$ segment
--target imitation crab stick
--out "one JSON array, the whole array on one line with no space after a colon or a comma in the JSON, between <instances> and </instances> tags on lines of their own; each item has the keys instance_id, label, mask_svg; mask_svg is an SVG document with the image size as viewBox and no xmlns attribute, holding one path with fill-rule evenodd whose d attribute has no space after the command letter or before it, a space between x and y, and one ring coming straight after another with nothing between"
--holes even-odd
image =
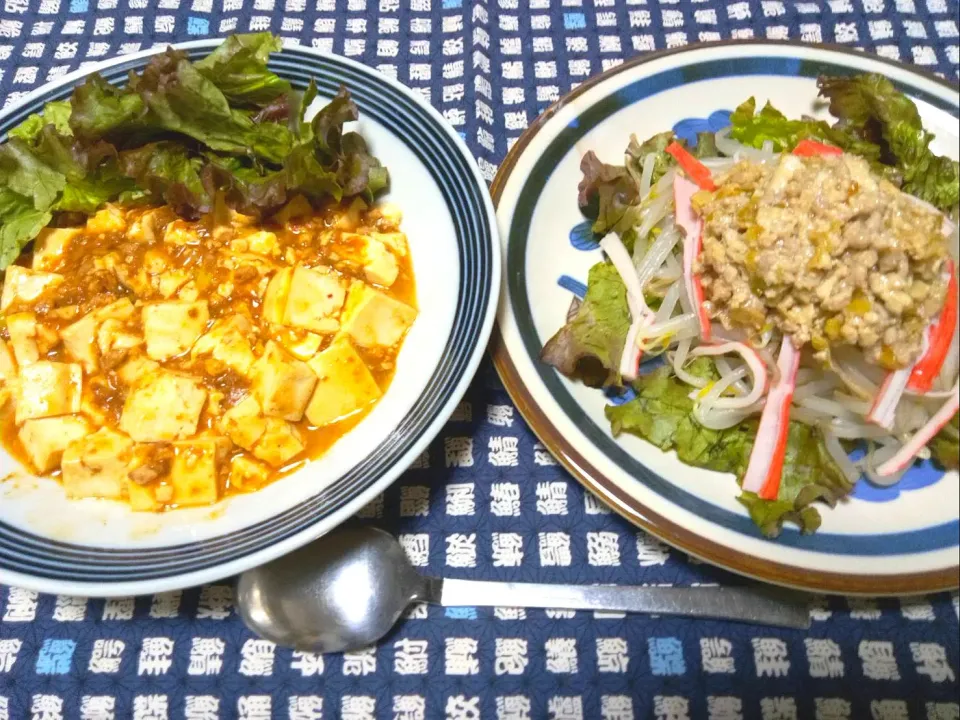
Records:
<instances>
[{"instance_id":1,"label":"imitation crab stick","mask_svg":"<svg viewBox=\"0 0 960 720\"><path fill-rule=\"evenodd\" d=\"M792 152L794 155L803 157L820 156L839 155L843 154L843 150L838 147L825 144L809 139L804 139L797 144Z\"/></svg>"},{"instance_id":2,"label":"imitation crab stick","mask_svg":"<svg viewBox=\"0 0 960 720\"><path fill-rule=\"evenodd\" d=\"M694 271L694 265L701 249L703 224L692 208L691 199L699 188L692 182L678 175L674 178L674 194L676 222L684 232L682 269L686 291L698 319L701 341L710 342L712 332L710 318L703 304L704 294L701 281Z\"/></svg>"},{"instance_id":3,"label":"imitation crab stick","mask_svg":"<svg viewBox=\"0 0 960 720\"><path fill-rule=\"evenodd\" d=\"M948 267L950 275L947 295L944 307L936 320L926 330L923 337L923 345L919 358L910 366L888 373L883 382L866 417L868 421L889 430L893 428L897 406L903 394L908 388L919 393L926 393L931 389L933 381L939 374L949 352L955 330L957 317L957 281L955 269L952 262Z\"/></svg>"},{"instance_id":4,"label":"imitation crab stick","mask_svg":"<svg viewBox=\"0 0 960 720\"><path fill-rule=\"evenodd\" d=\"M892 430L898 404L908 384L914 365L888 373L880 387L869 411L865 417L868 421L888 430Z\"/></svg>"},{"instance_id":5,"label":"imitation crab stick","mask_svg":"<svg viewBox=\"0 0 960 720\"><path fill-rule=\"evenodd\" d=\"M619 238L615 233L609 233L600 242L601 247L614 265L626 287L628 308L631 314L631 325L628 331L620 363L619 372L622 377L632 381L637 376L641 354L637 341L637 336L641 327L651 324L655 321L655 315L646 304L637 272L629 253Z\"/></svg>"},{"instance_id":6,"label":"imitation crab stick","mask_svg":"<svg viewBox=\"0 0 960 720\"><path fill-rule=\"evenodd\" d=\"M929 391L933 382L938 375L948 355L955 331L958 312L958 286L956 268L951 260L948 265L949 278L945 303L938 317L927 330L927 350L914 365L907 387L914 391L922 393Z\"/></svg>"},{"instance_id":7,"label":"imitation crab stick","mask_svg":"<svg viewBox=\"0 0 960 720\"><path fill-rule=\"evenodd\" d=\"M778 496L788 436L790 407L795 389L801 354L788 335L783 337L777 361L779 378L770 390L761 417L757 433L742 486L744 491L754 492L762 499L775 500Z\"/></svg>"},{"instance_id":8,"label":"imitation crab stick","mask_svg":"<svg viewBox=\"0 0 960 720\"><path fill-rule=\"evenodd\" d=\"M713 180L711 171L695 157L691 154L680 144L674 141L665 148L665 152L671 155L677 162L680 168L684 170L693 182L702 189L710 191L714 191L716 186Z\"/></svg>"},{"instance_id":9,"label":"imitation crab stick","mask_svg":"<svg viewBox=\"0 0 960 720\"><path fill-rule=\"evenodd\" d=\"M949 398L933 417L912 436L894 455L880 465L876 470L877 474L881 476L887 476L897 473L910 465L923 447L932 440L960 409L960 383L955 383Z\"/></svg>"}]
</instances>

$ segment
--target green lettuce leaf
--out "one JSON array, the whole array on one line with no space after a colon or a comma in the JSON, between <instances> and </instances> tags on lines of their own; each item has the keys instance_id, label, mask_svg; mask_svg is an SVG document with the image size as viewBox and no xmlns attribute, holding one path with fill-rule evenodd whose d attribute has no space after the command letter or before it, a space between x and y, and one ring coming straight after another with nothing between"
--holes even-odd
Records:
<instances>
[{"instance_id":1,"label":"green lettuce leaf","mask_svg":"<svg viewBox=\"0 0 960 720\"><path fill-rule=\"evenodd\" d=\"M233 108L224 94L188 60L186 53L170 49L166 53L154 57L140 76L131 79L128 90L142 96L149 111L138 123L145 124L159 132L174 132L183 134L216 151L241 155L254 155L267 162L280 164L292 148L293 135L286 125L272 122L255 123L252 112ZM111 131L114 135L121 129Z\"/></svg>"},{"instance_id":2,"label":"green lettuce leaf","mask_svg":"<svg viewBox=\"0 0 960 720\"><path fill-rule=\"evenodd\" d=\"M597 235L604 235L615 231L630 251L635 240L631 231L639 224L641 211L639 185L644 162L651 152L655 157L651 183L656 183L676 161L664 149L676 138L671 131L655 135L641 144L633 135L625 152L625 165L612 165L601 162L593 151L588 151L581 160L581 171L583 176L579 185L579 206L586 217L593 219L592 231Z\"/></svg>"},{"instance_id":3,"label":"green lettuce leaf","mask_svg":"<svg viewBox=\"0 0 960 720\"><path fill-rule=\"evenodd\" d=\"M217 87L231 104L248 105L261 108L269 106L280 98L285 98L292 91L289 82L281 78L267 68L267 62L271 53L282 48L281 40L268 32L230 36L208 56L194 63L194 67Z\"/></svg>"},{"instance_id":4,"label":"green lettuce leaf","mask_svg":"<svg viewBox=\"0 0 960 720\"><path fill-rule=\"evenodd\" d=\"M73 107L70 125L76 135L85 141L104 140L124 149L138 146L167 137L171 133L181 134L219 152L256 156L268 162L281 163L292 147L293 136L286 124L271 122L255 123L253 111L234 108L220 89L190 62L185 52L169 49L151 59L140 75L132 74L126 88L118 89L95 74L75 90L71 100Z\"/></svg>"},{"instance_id":5,"label":"green lettuce leaf","mask_svg":"<svg viewBox=\"0 0 960 720\"><path fill-rule=\"evenodd\" d=\"M690 389L673 376L671 368L665 366L637 379L633 385L638 397L619 406L608 406L605 411L615 437L624 432L636 435L665 451L675 450L680 460L686 464L736 475L739 483L746 471L756 434L758 420L752 419L726 430L711 430L700 425L692 414L694 402L688 397ZM791 422L779 493L775 501L762 500L752 493L743 493L739 499L748 509L753 520L765 535L775 538L785 522L794 522L805 532L812 532L819 526L820 515L810 504L818 500L831 505L853 489L829 455L819 430L798 422ZM698 358L687 368L690 373L712 380L716 378L712 364L704 358Z\"/></svg>"},{"instance_id":6,"label":"green lettuce leaf","mask_svg":"<svg viewBox=\"0 0 960 720\"><path fill-rule=\"evenodd\" d=\"M64 174L52 168L37 157L27 143L18 138L11 138L8 142L0 146L0 185L21 196L31 199L35 210L46 211L52 205L66 184L66 178Z\"/></svg>"},{"instance_id":7,"label":"green lettuce leaf","mask_svg":"<svg viewBox=\"0 0 960 720\"><path fill-rule=\"evenodd\" d=\"M20 195L5 187L0 187L0 267L5 268L15 260L24 246L32 240L52 219L52 213L45 209L37 209L32 199Z\"/></svg>"},{"instance_id":8,"label":"green lettuce leaf","mask_svg":"<svg viewBox=\"0 0 960 720\"><path fill-rule=\"evenodd\" d=\"M930 447L934 461L942 467L949 470L955 470L960 469L960 413L954 415L950 422L938 433L930 443Z\"/></svg>"},{"instance_id":9,"label":"green lettuce leaf","mask_svg":"<svg viewBox=\"0 0 960 720\"><path fill-rule=\"evenodd\" d=\"M359 119L359 111L346 89L341 87L335 97L317 113L311 122L314 150L318 161L323 168L335 174L345 196L365 194L371 199L373 195L387 187L389 179L386 169L369 152L364 138L356 132L343 133L343 124Z\"/></svg>"},{"instance_id":10,"label":"green lettuce leaf","mask_svg":"<svg viewBox=\"0 0 960 720\"><path fill-rule=\"evenodd\" d=\"M268 215L299 193L318 205L358 195L368 201L389 185L389 175L358 133L344 131L344 124L358 119L359 111L345 88L308 123L304 114L318 92L312 80L302 96L266 67L270 53L281 46L278 39L266 33L232 36L206 58L193 64L185 52L170 49L152 58L140 75L131 72L126 88L114 86L95 73L75 89L70 100L51 103L10 132L10 140L0 147L0 223L0 270L6 266L55 213L93 213L106 202L166 201L183 215L192 217L211 210L219 196L227 206L252 215Z\"/></svg>"},{"instance_id":11,"label":"green lettuce leaf","mask_svg":"<svg viewBox=\"0 0 960 720\"><path fill-rule=\"evenodd\" d=\"M144 192L134 180L124 175L119 169L116 162L113 161L100 166L93 172L77 178L68 180L57 202L53 205L52 210L62 212L75 212L89 215L94 213L104 204L116 199L120 199L129 202L142 199Z\"/></svg>"},{"instance_id":12,"label":"green lettuce leaf","mask_svg":"<svg viewBox=\"0 0 960 720\"><path fill-rule=\"evenodd\" d=\"M769 103L757 112L755 98L751 97L739 106L731 115L731 137L740 142L759 149L769 140L777 152L789 152L802 140L809 139L833 145L863 157L874 165L875 169L885 173L885 168L879 164L881 151L879 146L842 129L834 127L823 121L808 119L789 119Z\"/></svg>"},{"instance_id":13,"label":"green lettuce leaf","mask_svg":"<svg viewBox=\"0 0 960 720\"><path fill-rule=\"evenodd\" d=\"M95 141L113 134L128 136L124 139L131 145L136 145L136 134L141 131L146 132L149 127L142 127L146 108L140 95L110 84L98 74L92 74L81 84L76 87L70 99L72 110L69 120L69 125L72 133L81 139Z\"/></svg>"},{"instance_id":14,"label":"green lettuce leaf","mask_svg":"<svg viewBox=\"0 0 960 720\"><path fill-rule=\"evenodd\" d=\"M730 117L731 127L730 137L740 142L758 148L762 147L765 142L771 142L776 151L781 152L792 150L801 140L809 138L826 141L830 126L821 121L795 120L788 118L768 102L764 107L757 111L755 97L750 97L736 108Z\"/></svg>"},{"instance_id":15,"label":"green lettuce leaf","mask_svg":"<svg viewBox=\"0 0 960 720\"><path fill-rule=\"evenodd\" d=\"M389 184L388 172L369 152L363 138L355 132L343 133L343 124L359 118L358 109L344 89L307 124L301 115L316 96L316 87L311 84L305 93L298 119L300 140L285 157L282 168L271 170L255 166L243 159L218 157L207 153L216 185L227 188L228 200L239 208L276 208L293 194L302 194L316 204L328 198L339 201L344 197L360 195L369 201Z\"/></svg>"},{"instance_id":16,"label":"green lettuce leaf","mask_svg":"<svg viewBox=\"0 0 960 720\"><path fill-rule=\"evenodd\" d=\"M584 215L594 220L592 227L593 232L598 235L605 235L616 227L624 218L630 209L637 206L640 200L638 183L624 165L616 166L602 163L593 151L588 151L582 158L580 168L583 176L579 184L579 206ZM625 224L631 223L628 217Z\"/></svg>"},{"instance_id":17,"label":"green lettuce leaf","mask_svg":"<svg viewBox=\"0 0 960 720\"><path fill-rule=\"evenodd\" d=\"M9 131L9 136L19 138L27 142L33 141L45 126L52 125L58 133L67 135L72 134L70 129L69 122L71 110L70 100L48 102L42 112L32 114L25 120L17 126Z\"/></svg>"},{"instance_id":18,"label":"green lettuce leaf","mask_svg":"<svg viewBox=\"0 0 960 720\"><path fill-rule=\"evenodd\" d=\"M881 75L865 74L851 77L819 77L818 84L821 96L829 100L829 111L839 119L838 127L866 142L880 146L882 161L898 169L902 177L902 189L946 211L954 209L960 202L960 163L937 155L929 149L935 136L925 130L917 108L909 98L895 88L891 81Z\"/></svg>"},{"instance_id":19,"label":"green lettuce leaf","mask_svg":"<svg viewBox=\"0 0 960 720\"><path fill-rule=\"evenodd\" d=\"M214 194L205 186L201 175L204 163L202 158L191 154L183 145L170 141L164 141L125 151L120 156L120 165L125 176L134 180L138 186L143 188L157 198L161 198L170 205L180 214L188 216L212 211Z\"/></svg>"},{"instance_id":20,"label":"green lettuce leaf","mask_svg":"<svg viewBox=\"0 0 960 720\"><path fill-rule=\"evenodd\" d=\"M30 140L17 140L8 148L0 149L0 154L17 151L21 160L29 160L26 172L38 179L52 179L53 185L35 199L41 208L57 212L75 212L91 214L105 203L125 193L137 192L138 188L135 182L122 174L118 166L115 148L105 143L99 142L89 145L78 142L69 132L68 126L66 134L54 124L44 124ZM8 179L7 185L16 191L17 183ZM63 176L62 184L56 173Z\"/></svg>"},{"instance_id":21,"label":"green lettuce leaf","mask_svg":"<svg viewBox=\"0 0 960 720\"><path fill-rule=\"evenodd\" d=\"M337 173L337 169L333 163L327 168L318 159L310 146L305 144L298 147L296 151L292 152L285 162L285 174L288 191L299 192L314 201L323 196L328 195L340 201L345 193Z\"/></svg>"},{"instance_id":22,"label":"green lettuce leaf","mask_svg":"<svg viewBox=\"0 0 960 720\"><path fill-rule=\"evenodd\" d=\"M318 90L315 82L312 77L299 100L297 111L297 123L296 132L301 141L305 142L311 140L313 136L312 124L306 121L305 117L307 111L318 95Z\"/></svg>"},{"instance_id":23,"label":"green lettuce leaf","mask_svg":"<svg viewBox=\"0 0 960 720\"><path fill-rule=\"evenodd\" d=\"M704 131L697 134L697 144L692 153L698 158L714 158L719 155L719 151L716 146L715 133L708 131Z\"/></svg>"},{"instance_id":24,"label":"green lettuce leaf","mask_svg":"<svg viewBox=\"0 0 960 720\"><path fill-rule=\"evenodd\" d=\"M249 160L232 156L219 156L208 152L205 156L206 163L202 171L203 184L209 188L214 188L222 193L226 201L227 205L245 214L255 215L265 213L284 204L288 198L287 175L286 170L266 170L253 164ZM297 153L297 148L290 155Z\"/></svg>"},{"instance_id":25,"label":"green lettuce leaf","mask_svg":"<svg viewBox=\"0 0 960 720\"><path fill-rule=\"evenodd\" d=\"M562 327L545 345L541 352L541 359L567 377L580 380L589 386L594 387L620 383L618 367L630 321L625 286L614 266L606 261L593 266L589 273L586 294L574 318Z\"/></svg>"},{"instance_id":26,"label":"green lettuce leaf","mask_svg":"<svg viewBox=\"0 0 960 720\"><path fill-rule=\"evenodd\" d=\"M636 178L640 177L646 157L652 153L655 157L651 185L655 184L676 162L672 155L665 152L666 147L677 138L671 130L653 136L644 142L639 144L636 136L632 136L625 153L627 157L627 162L631 164Z\"/></svg>"}]
</instances>

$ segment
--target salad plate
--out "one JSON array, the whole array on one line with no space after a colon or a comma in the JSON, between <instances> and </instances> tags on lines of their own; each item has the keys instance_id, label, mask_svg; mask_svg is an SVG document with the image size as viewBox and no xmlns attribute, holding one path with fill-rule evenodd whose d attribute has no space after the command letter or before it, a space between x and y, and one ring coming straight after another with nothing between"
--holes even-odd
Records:
<instances>
[{"instance_id":1,"label":"salad plate","mask_svg":"<svg viewBox=\"0 0 960 720\"><path fill-rule=\"evenodd\" d=\"M417 94L357 62L299 47L281 49L279 40L262 35L232 37L229 42L272 50L241 53L202 64L223 40L196 41L106 60L47 84L0 114L1 138L24 157L41 125L48 139L82 127L91 137L121 116L93 112L75 118L65 100L82 85L86 101L138 104L140 89L162 75L170 104L155 93L133 112L135 133L115 141L123 171L146 195L148 204L123 208L125 195L106 193L107 206L95 203L39 238L32 254L10 264L52 216L26 208L26 221L3 228L3 267L9 266L3 304L19 292L13 278L47 278L67 289L85 264L82 256L39 273L40 239L68 232L90 244L94 256L111 242L123 243L108 269L134 262L149 219L152 259L201 257L208 242L210 262L161 295L178 302L158 302L155 292L127 272L126 315L102 320L109 307L82 295L70 311L117 329L130 314L131 299L145 317L101 342L144 333L148 360L134 337L128 347L139 361L113 419L96 410L110 395L53 398L37 421L17 419L0 451L0 583L67 595L128 596L188 587L235 575L310 542L357 513L396 479L427 447L463 395L480 361L494 322L500 265L494 210L484 182L462 138ZM28 412L27 372L82 371L75 347L54 337L40 363L15 346L20 373L11 390L18 413ZM225 320L216 303L240 301L240 282L265 297L261 329L236 314ZM223 384L233 370L225 336L211 337L220 326L242 347L248 337L260 365L245 363L252 379ZM60 185L20 182L18 192L45 190L35 209L55 212L66 204L63 175L33 163ZM204 111L170 91L200 94L234 127L202 126ZM235 462L263 471L263 485L235 484L219 468ZM179 483L213 458L219 464L206 493ZM163 131L151 154L133 145L151 122ZM151 349L151 322L162 344L197 326L186 344ZM252 403L253 414L228 427L222 410ZM130 470L140 446L168 454ZM364 265L350 272L349 244L365 243ZM42 429L46 421L81 436L70 444ZM100 368L110 372L122 358L100 344ZM29 313L45 319L51 306L34 293ZM96 354L83 364L82 385L97 378ZM164 165L163 152L190 154L188 163ZM335 303L340 320L316 316L325 303ZM232 276L232 285L211 283L207 270ZM318 241L292 240L312 222ZM278 277L279 304L269 311L270 284ZM395 382L374 379L363 363L384 370ZM186 173L182 184L163 181L172 167ZM321 432L343 418L350 420L335 436ZM202 183L190 179L189 170L207 164ZM363 325L361 312L368 316L379 302L379 319ZM181 320L156 320L177 306ZM105 468L128 462L112 480ZM118 240L114 223L132 222ZM260 300L248 306L258 323ZM364 181L348 190L361 167ZM110 464L90 462L100 451ZM326 257L303 259L325 247ZM300 151L300 167L286 162ZM80 179L98 191L97 178ZM299 408L280 407L295 397ZM260 439L241 437L256 428ZM267 211L247 211L259 201ZM323 386L334 393L317 400ZM249 132L258 146L236 133Z\"/></svg>"},{"instance_id":2,"label":"salad plate","mask_svg":"<svg viewBox=\"0 0 960 720\"><path fill-rule=\"evenodd\" d=\"M748 436L747 451L723 430L704 440L695 421L714 381L708 378L672 407L663 401L673 389L677 338L665 336L663 348L647 343L636 381L624 380L623 337L599 377L565 357L572 336L558 334L604 292L594 268L625 277L615 254L673 231L682 238L680 217L645 227L625 221L624 209L604 228L604 204L649 213L643 199L672 192L657 185L660 159L679 166L685 184L698 183L698 168L729 168L735 161L778 162L781 153L802 155L811 150L872 156L872 172L889 173L894 185L882 185L912 206L917 196L941 206L948 243L956 243L956 162L960 154L960 99L956 86L903 65L839 47L759 41L710 44L645 55L587 81L542 114L511 149L492 186L503 250L503 281L493 359L509 393L534 431L572 475L629 521L694 557L756 579L816 592L879 595L924 593L960 585L960 482L956 470L956 429L934 417L915 433L942 431L917 457L897 455L909 468L894 482L879 478L863 455L882 465L913 431L889 437L864 421L865 439L850 433L827 453L821 437L854 425L852 410L826 402L795 400L790 432L750 454L757 425L737 425ZM909 173L882 166L881 151L860 145L853 119L842 129L819 92L818 79L836 78L835 89L854 76L869 77L891 97L905 95L913 104L898 102L915 124L944 173L921 190L911 189ZM740 491L736 479L757 454L766 454L768 464L784 463L771 496ZM943 367L952 377L922 402L948 420L955 412L956 337ZM837 378L817 378L805 358L800 383L814 381L798 398L824 387L844 398ZM618 279L626 329L634 312L630 290ZM670 262L681 272L683 239L656 277L670 277ZM944 317L956 309L956 285L940 293ZM799 500L788 488L801 474L812 491ZM679 330L698 323L684 318L666 311ZM783 363L769 375L771 387L784 382ZM729 137L738 137L753 149L729 150ZM816 435L816 461L800 445ZM668 414L681 406L699 408L679 419ZM659 148L643 141L668 132ZM939 226L940 212L927 204L931 220ZM788 141L776 127L794 128ZM796 148L805 132L815 140ZM697 141L724 146L706 151ZM642 252L633 249L635 263L642 267ZM802 441L793 431L812 433Z\"/></svg>"}]
</instances>

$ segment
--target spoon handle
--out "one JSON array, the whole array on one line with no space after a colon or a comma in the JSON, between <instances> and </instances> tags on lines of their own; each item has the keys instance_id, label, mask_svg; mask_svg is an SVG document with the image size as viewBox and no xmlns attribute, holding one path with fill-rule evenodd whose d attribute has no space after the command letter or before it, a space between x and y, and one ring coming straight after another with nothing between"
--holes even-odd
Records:
<instances>
[{"instance_id":1,"label":"spoon handle","mask_svg":"<svg viewBox=\"0 0 960 720\"><path fill-rule=\"evenodd\" d=\"M476 581L455 579L436 579L428 584L426 601L444 606L494 606L631 612L722 619L766 625L805 629L810 626L809 607L803 595L787 591L741 587L687 587L593 586Z\"/></svg>"}]
</instances>

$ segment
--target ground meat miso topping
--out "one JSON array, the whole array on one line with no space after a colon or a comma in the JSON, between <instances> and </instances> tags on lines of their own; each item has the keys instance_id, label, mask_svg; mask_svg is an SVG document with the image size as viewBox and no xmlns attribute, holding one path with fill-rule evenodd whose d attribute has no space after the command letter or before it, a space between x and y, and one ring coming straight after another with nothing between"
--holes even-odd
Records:
<instances>
[{"instance_id":1,"label":"ground meat miso topping","mask_svg":"<svg viewBox=\"0 0 960 720\"><path fill-rule=\"evenodd\" d=\"M947 246L942 230L943 216L871 173L865 160L854 156L800 157L785 154L775 163L740 162L717 180L717 191L697 193L693 204L704 220L703 244L699 267L709 314L727 327L737 327L758 333L775 328L791 336L798 347L810 343L819 358L826 361L833 346L846 345L859 347L869 362L890 369L907 366L921 354L923 332L945 301Z\"/></svg>"}]
</instances>

